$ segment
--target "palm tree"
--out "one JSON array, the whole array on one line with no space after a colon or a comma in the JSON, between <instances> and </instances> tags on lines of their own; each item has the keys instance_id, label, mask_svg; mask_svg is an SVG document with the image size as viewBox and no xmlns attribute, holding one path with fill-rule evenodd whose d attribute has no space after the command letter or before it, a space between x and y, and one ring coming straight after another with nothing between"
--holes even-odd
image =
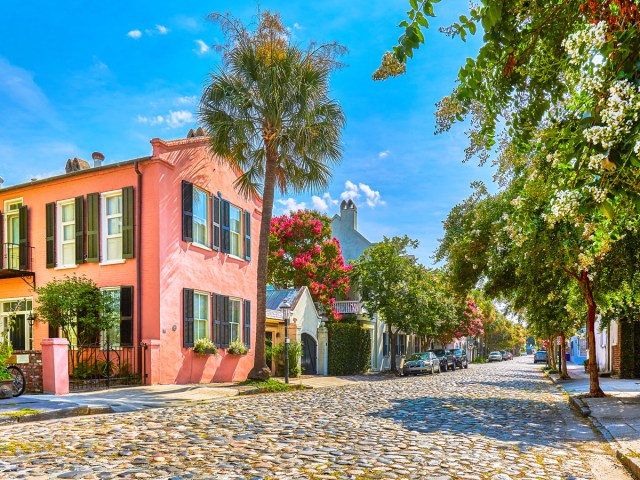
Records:
<instances>
[{"instance_id":1,"label":"palm tree","mask_svg":"<svg viewBox=\"0 0 640 480\"><path fill-rule=\"evenodd\" d=\"M209 130L209 149L220 161L241 173L234 186L242 194L248 197L261 193L263 201L257 269L257 318L254 366L248 378L261 380L269 378L271 373L266 364L265 347L266 291L269 238L275 187L283 194L316 191L327 187L331 176L331 166L340 162L342 151L340 139L345 120L341 106L329 97L329 74L340 65L336 59L346 51L336 43L320 45L312 44L304 48L293 44L278 15L267 11L259 14L257 27L251 32L239 21L227 15L214 14L209 17L221 26L227 40L226 45L219 47L223 54L222 66L212 74L203 92L199 110L199 121Z\"/></svg>"}]
</instances>

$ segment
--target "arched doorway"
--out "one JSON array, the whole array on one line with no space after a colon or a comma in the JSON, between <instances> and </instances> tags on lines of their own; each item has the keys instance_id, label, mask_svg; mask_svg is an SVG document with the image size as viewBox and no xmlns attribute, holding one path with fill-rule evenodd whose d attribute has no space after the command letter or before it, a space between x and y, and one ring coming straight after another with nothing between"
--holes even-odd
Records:
<instances>
[{"instance_id":1,"label":"arched doorway","mask_svg":"<svg viewBox=\"0 0 640 480\"><path fill-rule=\"evenodd\" d=\"M301 337L303 350L301 363L302 373L305 374L317 374L317 342L312 336L306 333L302 333Z\"/></svg>"}]
</instances>

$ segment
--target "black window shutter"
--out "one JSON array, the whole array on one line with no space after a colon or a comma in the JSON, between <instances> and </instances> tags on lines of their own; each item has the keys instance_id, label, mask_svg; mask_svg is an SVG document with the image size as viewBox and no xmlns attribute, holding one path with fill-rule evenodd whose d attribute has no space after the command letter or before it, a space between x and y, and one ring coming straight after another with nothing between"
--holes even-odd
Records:
<instances>
[{"instance_id":1,"label":"black window shutter","mask_svg":"<svg viewBox=\"0 0 640 480\"><path fill-rule=\"evenodd\" d=\"M45 205L46 221L45 231L46 237L46 268L52 268L56 266L56 224L55 219L56 205L53 201Z\"/></svg>"},{"instance_id":2,"label":"black window shutter","mask_svg":"<svg viewBox=\"0 0 640 480\"><path fill-rule=\"evenodd\" d=\"M28 267L28 258L29 254L28 247L28 210L27 206L23 205L19 207L19 270L26 270Z\"/></svg>"},{"instance_id":3,"label":"black window shutter","mask_svg":"<svg viewBox=\"0 0 640 480\"><path fill-rule=\"evenodd\" d=\"M221 249L223 253L230 253L230 203L222 198L221 203L221 221L221 236L222 234L221 243Z\"/></svg>"},{"instance_id":4,"label":"black window shutter","mask_svg":"<svg viewBox=\"0 0 640 480\"><path fill-rule=\"evenodd\" d=\"M217 344L221 338L220 331L220 327L221 323L220 318L218 312L218 294L212 293L211 297L212 301L211 310L211 323L212 341Z\"/></svg>"},{"instance_id":5,"label":"black window shutter","mask_svg":"<svg viewBox=\"0 0 640 480\"><path fill-rule=\"evenodd\" d=\"M123 210L122 225L122 257L125 259L134 258L134 189L131 185L122 189L122 206Z\"/></svg>"},{"instance_id":6,"label":"black window shutter","mask_svg":"<svg viewBox=\"0 0 640 480\"><path fill-rule=\"evenodd\" d=\"M384 332L383 337L383 356L385 356L386 357L389 353L389 336L388 332Z\"/></svg>"},{"instance_id":7,"label":"black window shutter","mask_svg":"<svg viewBox=\"0 0 640 480\"><path fill-rule=\"evenodd\" d=\"M220 346L227 349L231 341L230 318L230 300L228 296L222 296L223 311L222 324L222 341Z\"/></svg>"},{"instance_id":8,"label":"black window shutter","mask_svg":"<svg viewBox=\"0 0 640 480\"><path fill-rule=\"evenodd\" d=\"M122 286L120 289L120 344L126 346L133 346L133 286Z\"/></svg>"},{"instance_id":9,"label":"black window shutter","mask_svg":"<svg viewBox=\"0 0 640 480\"><path fill-rule=\"evenodd\" d=\"M182 182L182 240L186 242L193 242L193 184L184 180Z\"/></svg>"},{"instance_id":10,"label":"black window shutter","mask_svg":"<svg viewBox=\"0 0 640 480\"><path fill-rule=\"evenodd\" d=\"M221 200L218 196L214 195L212 197L212 208L213 212L212 216L213 222L212 221L213 239L213 250L220 250L220 206Z\"/></svg>"},{"instance_id":11,"label":"black window shutter","mask_svg":"<svg viewBox=\"0 0 640 480\"><path fill-rule=\"evenodd\" d=\"M99 207L100 197L98 193L92 193L87 195L87 262L99 262L99 254L100 250L99 245L99 225L100 221L99 214Z\"/></svg>"},{"instance_id":12,"label":"black window shutter","mask_svg":"<svg viewBox=\"0 0 640 480\"><path fill-rule=\"evenodd\" d=\"M243 316L244 328L244 342L248 349L251 345L251 300L244 300Z\"/></svg>"},{"instance_id":13,"label":"black window shutter","mask_svg":"<svg viewBox=\"0 0 640 480\"><path fill-rule=\"evenodd\" d=\"M85 248L84 243L84 196L79 196L75 198L75 262L77 265L84 263Z\"/></svg>"},{"instance_id":14,"label":"black window shutter","mask_svg":"<svg viewBox=\"0 0 640 480\"><path fill-rule=\"evenodd\" d=\"M194 289L183 289L183 347L188 348L194 346Z\"/></svg>"},{"instance_id":15,"label":"black window shutter","mask_svg":"<svg viewBox=\"0 0 640 480\"><path fill-rule=\"evenodd\" d=\"M251 259L251 213L248 211L244 211L244 224L245 246L245 259L250 262Z\"/></svg>"}]
</instances>

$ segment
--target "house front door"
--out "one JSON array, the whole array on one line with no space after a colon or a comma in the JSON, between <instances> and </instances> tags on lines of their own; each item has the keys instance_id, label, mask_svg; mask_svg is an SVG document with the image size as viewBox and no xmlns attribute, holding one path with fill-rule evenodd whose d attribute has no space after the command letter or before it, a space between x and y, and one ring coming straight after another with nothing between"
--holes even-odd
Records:
<instances>
[{"instance_id":1,"label":"house front door","mask_svg":"<svg viewBox=\"0 0 640 480\"><path fill-rule=\"evenodd\" d=\"M17 314L12 324L10 331L10 339L12 346L13 350L27 350L26 339L26 314Z\"/></svg>"},{"instance_id":2,"label":"house front door","mask_svg":"<svg viewBox=\"0 0 640 480\"><path fill-rule=\"evenodd\" d=\"M317 344L314 338L310 334L303 333L301 337L303 345L303 350L302 359L301 363L302 373L307 374L317 374Z\"/></svg>"}]
</instances>

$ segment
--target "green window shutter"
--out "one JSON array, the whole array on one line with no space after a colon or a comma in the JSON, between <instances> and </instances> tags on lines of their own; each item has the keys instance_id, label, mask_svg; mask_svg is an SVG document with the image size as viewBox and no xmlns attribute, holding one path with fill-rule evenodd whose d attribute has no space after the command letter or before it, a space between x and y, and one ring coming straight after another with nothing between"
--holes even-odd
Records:
<instances>
[{"instance_id":1,"label":"green window shutter","mask_svg":"<svg viewBox=\"0 0 640 480\"><path fill-rule=\"evenodd\" d=\"M212 211L213 209L212 218L213 219L212 224L213 250L220 250L220 221L221 199L216 195L212 195Z\"/></svg>"},{"instance_id":2,"label":"green window shutter","mask_svg":"<svg viewBox=\"0 0 640 480\"><path fill-rule=\"evenodd\" d=\"M251 213L248 211L244 211L244 225L245 247L245 259L250 262L251 259Z\"/></svg>"},{"instance_id":3,"label":"green window shutter","mask_svg":"<svg viewBox=\"0 0 640 480\"><path fill-rule=\"evenodd\" d=\"M27 206L23 205L19 207L19 270L26 270L29 266L29 254L28 231L28 210Z\"/></svg>"},{"instance_id":4,"label":"green window shutter","mask_svg":"<svg viewBox=\"0 0 640 480\"><path fill-rule=\"evenodd\" d=\"M221 200L221 249L223 253L230 253L230 203L225 200Z\"/></svg>"},{"instance_id":5,"label":"green window shutter","mask_svg":"<svg viewBox=\"0 0 640 480\"><path fill-rule=\"evenodd\" d=\"M46 268L54 268L56 265L56 223L55 221L56 205L53 201L45 205L46 219L46 226L45 230L46 238Z\"/></svg>"},{"instance_id":6,"label":"green window shutter","mask_svg":"<svg viewBox=\"0 0 640 480\"><path fill-rule=\"evenodd\" d=\"M182 240L186 242L193 242L193 184L184 180L182 182Z\"/></svg>"},{"instance_id":7,"label":"green window shutter","mask_svg":"<svg viewBox=\"0 0 640 480\"><path fill-rule=\"evenodd\" d=\"M220 346L220 341L222 337L221 326L221 316L220 311L221 303L220 298L221 296L213 292L211 296L212 300L211 312L212 330L212 339L214 343Z\"/></svg>"},{"instance_id":8,"label":"green window shutter","mask_svg":"<svg viewBox=\"0 0 640 480\"><path fill-rule=\"evenodd\" d=\"M123 215L122 222L122 254L123 258L134 258L134 190L132 186L122 188Z\"/></svg>"},{"instance_id":9,"label":"green window shutter","mask_svg":"<svg viewBox=\"0 0 640 480\"><path fill-rule=\"evenodd\" d=\"M100 231L99 224L100 223L99 210L100 197L98 193L92 193L87 195L87 262L99 262L100 256L99 254L100 250L99 246L100 242L99 231Z\"/></svg>"},{"instance_id":10,"label":"green window shutter","mask_svg":"<svg viewBox=\"0 0 640 480\"><path fill-rule=\"evenodd\" d=\"M75 198L75 261L77 265L84 263L85 255L85 238L84 233L85 229L84 214L84 196L79 196Z\"/></svg>"},{"instance_id":11,"label":"green window shutter","mask_svg":"<svg viewBox=\"0 0 640 480\"><path fill-rule=\"evenodd\" d=\"M251 300L244 300L243 312L244 334L244 342L248 349L251 345Z\"/></svg>"},{"instance_id":12,"label":"green window shutter","mask_svg":"<svg viewBox=\"0 0 640 480\"><path fill-rule=\"evenodd\" d=\"M122 286L120 289L120 343L125 346L133 346L133 286Z\"/></svg>"},{"instance_id":13,"label":"green window shutter","mask_svg":"<svg viewBox=\"0 0 640 480\"><path fill-rule=\"evenodd\" d=\"M230 301L228 296L222 296L222 307L221 311L223 312L222 321L222 338L220 346L222 348L228 348L231 340L230 338L231 334L230 323Z\"/></svg>"},{"instance_id":14,"label":"green window shutter","mask_svg":"<svg viewBox=\"0 0 640 480\"><path fill-rule=\"evenodd\" d=\"M183 289L183 347L188 348L194 346L194 289Z\"/></svg>"},{"instance_id":15,"label":"green window shutter","mask_svg":"<svg viewBox=\"0 0 640 480\"><path fill-rule=\"evenodd\" d=\"M212 308L213 316L213 332L214 336L213 340L219 348L228 348L230 341L230 327L229 316L230 312L229 307L229 297L216 294L212 294L213 302Z\"/></svg>"}]
</instances>

